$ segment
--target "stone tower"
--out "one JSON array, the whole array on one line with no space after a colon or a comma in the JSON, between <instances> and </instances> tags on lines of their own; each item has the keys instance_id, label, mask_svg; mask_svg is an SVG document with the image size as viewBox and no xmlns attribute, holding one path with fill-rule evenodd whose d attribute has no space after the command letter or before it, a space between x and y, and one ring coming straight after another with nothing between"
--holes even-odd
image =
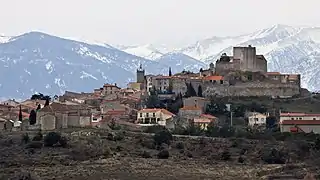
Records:
<instances>
[{"instance_id":1,"label":"stone tower","mask_svg":"<svg viewBox=\"0 0 320 180\"><path fill-rule=\"evenodd\" d=\"M136 78L137 83L141 83L144 84L145 80L145 71L142 67L142 64L140 64L139 68L138 68L136 73L137 79Z\"/></svg>"}]
</instances>

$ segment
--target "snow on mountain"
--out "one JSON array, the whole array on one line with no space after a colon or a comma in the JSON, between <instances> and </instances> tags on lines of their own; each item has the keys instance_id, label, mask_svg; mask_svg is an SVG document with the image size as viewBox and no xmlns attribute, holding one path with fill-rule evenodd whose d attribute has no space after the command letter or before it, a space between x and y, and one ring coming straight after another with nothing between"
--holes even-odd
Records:
<instances>
[{"instance_id":1,"label":"snow on mountain","mask_svg":"<svg viewBox=\"0 0 320 180\"><path fill-rule=\"evenodd\" d=\"M207 68L207 65L204 63L189 56L182 53L176 52L170 52L172 53L168 53L160 57L155 60L156 61L163 64L168 64L172 67L174 67L180 70L183 69L188 70L195 72L197 72L201 69L199 68ZM172 73L176 73L178 72L174 72ZM182 71L178 71L180 72Z\"/></svg>"},{"instance_id":2,"label":"snow on mountain","mask_svg":"<svg viewBox=\"0 0 320 180\"><path fill-rule=\"evenodd\" d=\"M0 45L1 43L5 43L9 42L12 37L8 36L0 35Z\"/></svg>"},{"instance_id":3,"label":"snow on mountain","mask_svg":"<svg viewBox=\"0 0 320 180\"><path fill-rule=\"evenodd\" d=\"M73 40L65 39L39 32L31 32L22 35L13 37L6 43L0 43L0 97L15 98L28 98L34 93L39 92L51 95L63 93L66 90L81 92L91 92L95 88L101 87L105 83L116 83L120 86L124 87L129 82L135 80L136 70L141 63L148 74L163 74L168 72L170 63L151 60L133 55L127 53L107 44L98 45L95 43L86 43ZM180 72L186 68L183 65L171 67L173 72Z\"/></svg>"},{"instance_id":4,"label":"snow on mountain","mask_svg":"<svg viewBox=\"0 0 320 180\"><path fill-rule=\"evenodd\" d=\"M265 29L241 36L220 38L215 38L199 41L198 45L192 45L186 48L181 49L180 52L186 54L190 54L196 52L198 52L197 56L203 58L200 60L206 63L215 62L220 56L224 52L232 56L232 46L246 46L251 45L257 48L257 53L265 56L268 62L268 71L276 71L284 73L298 73L302 75L302 86L312 91L320 90L320 83L316 80L320 74L320 70L318 70L320 66L320 28L311 27L295 27L284 25L276 25L269 28Z\"/></svg>"},{"instance_id":5,"label":"snow on mountain","mask_svg":"<svg viewBox=\"0 0 320 180\"><path fill-rule=\"evenodd\" d=\"M150 44L148 44L146 45L140 46L122 47L121 51L122 50L130 54L131 54L145 58L153 60L158 58L162 56L163 54L155 48Z\"/></svg>"}]
</instances>

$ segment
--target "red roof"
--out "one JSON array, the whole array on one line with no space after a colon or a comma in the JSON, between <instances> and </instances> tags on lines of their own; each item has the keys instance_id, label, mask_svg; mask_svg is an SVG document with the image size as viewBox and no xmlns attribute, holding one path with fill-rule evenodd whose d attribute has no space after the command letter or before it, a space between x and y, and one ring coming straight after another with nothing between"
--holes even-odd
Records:
<instances>
[{"instance_id":1,"label":"red roof","mask_svg":"<svg viewBox=\"0 0 320 180\"><path fill-rule=\"evenodd\" d=\"M209 80L216 81L223 80L223 76L206 76L202 78L205 80Z\"/></svg>"},{"instance_id":2,"label":"red roof","mask_svg":"<svg viewBox=\"0 0 320 180\"><path fill-rule=\"evenodd\" d=\"M216 117L209 114L202 114L199 116L206 118L212 119L216 119Z\"/></svg>"},{"instance_id":3,"label":"red roof","mask_svg":"<svg viewBox=\"0 0 320 180\"><path fill-rule=\"evenodd\" d=\"M283 120L281 124L286 125L320 125L320 120Z\"/></svg>"},{"instance_id":4,"label":"red roof","mask_svg":"<svg viewBox=\"0 0 320 180\"><path fill-rule=\"evenodd\" d=\"M144 113L150 113L148 112L152 113L155 112L160 111L165 114L175 116L175 114L174 114L169 111L165 109L157 108L155 108L151 109L153 108L149 108L147 109L143 109L138 112L141 113L141 112Z\"/></svg>"},{"instance_id":5,"label":"red roof","mask_svg":"<svg viewBox=\"0 0 320 180\"><path fill-rule=\"evenodd\" d=\"M287 112L289 113L280 113L280 116L285 117L298 117L296 116L301 117L305 117L316 116L320 116L320 114L313 114L299 113Z\"/></svg>"}]
</instances>

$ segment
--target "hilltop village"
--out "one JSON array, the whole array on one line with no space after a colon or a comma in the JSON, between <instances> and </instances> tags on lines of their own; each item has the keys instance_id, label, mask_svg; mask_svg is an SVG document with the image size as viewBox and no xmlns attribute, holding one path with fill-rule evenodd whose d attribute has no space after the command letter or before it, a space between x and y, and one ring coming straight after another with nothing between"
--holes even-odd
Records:
<instances>
[{"instance_id":1,"label":"hilltop village","mask_svg":"<svg viewBox=\"0 0 320 180\"><path fill-rule=\"evenodd\" d=\"M223 53L215 64L211 63L208 69L199 69L199 73L185 71L173 74L169 67L167 75L147 75L142 65L137 69L136 82L130 82L126 88L121 88L114 84L107 83L87 93L80 93L67 91L61 96L52 97L42 94L36 94L21 103L11 99L0 103L0 179L10 179L14 175L18 179L170 179L233 179L303 179L315 180L320 177L319 167L320 141L320 96L316 93L310 93L301 87L300 74L285 74L267 71L267 61L263 55L257 55L255 47L233 47L233 57Z\"/></svg>"},{"instance_id":2,"label":"hilltop village","mask_svg":"<svg viewBox=\"0 0 320 180\"><path fill-rule=\"evenodd\" d=\"M217 100L225 98L256 98L287 99L301 97L304 90L300 87L300 74L282 74L278 72L267 72L267 61L263 55L256 55L256 47L233 47L233 57L223 53L215 64L211 63L208 69L201 69L197 72L184 71L173 75L170 68L167 75L146 75L142 65L137 69L136 82L129 83L127 88L121 88L114 84L105 84L100 88L95 89L90 93L79 93L66 91L63 96L51 98L47 96L39 95L20 103L10 99L0 104L0 129L12 130L10 128L50 130L72 127L103 127L110 122L125 123L135 126L150 126L157 125L164 126L170 129L175 129L178 125L186 128L191 124L200 126L204 128L210 124L223 125L233 123L230 114L236 113L234 118L240 118L246 126L265 126L270 113L268 109L258 112L258 108L246 107L234 112L232 103L224 103L218 108ZM295 126L303 120L310 120L306 117L312 117L320 120L320 115L300 114L289 112L285 114L277 112L281 109L273 109L273 116L279 124L283 125L282 131L288 131L291 126ZM32 125L26 120L32 115L36 119ZM312 129L313 133L320 131ZM280 119L288 120L283 123ZM291 123L293 119L298 121Z\"/></svg>"}]
</instances>

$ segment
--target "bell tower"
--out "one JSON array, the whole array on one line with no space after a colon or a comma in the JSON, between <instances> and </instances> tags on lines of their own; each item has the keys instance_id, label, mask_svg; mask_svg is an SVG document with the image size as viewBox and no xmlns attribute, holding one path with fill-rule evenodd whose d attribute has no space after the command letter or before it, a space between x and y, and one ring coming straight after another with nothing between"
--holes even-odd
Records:
<instances>
[{"instance_id":1,"label":"bell tower","mask_svg":"<svg viewBox=\"0 0 320 180\"><path fill-rule=\"evenodd\" d=\"M144 84L145 80L145 71L142 67L142 64L141 63L138 69L137 68L136 77L137 75L136 79L137 77L136 81L137 83L141 83Z\"/></svg>"}]
</instances>

